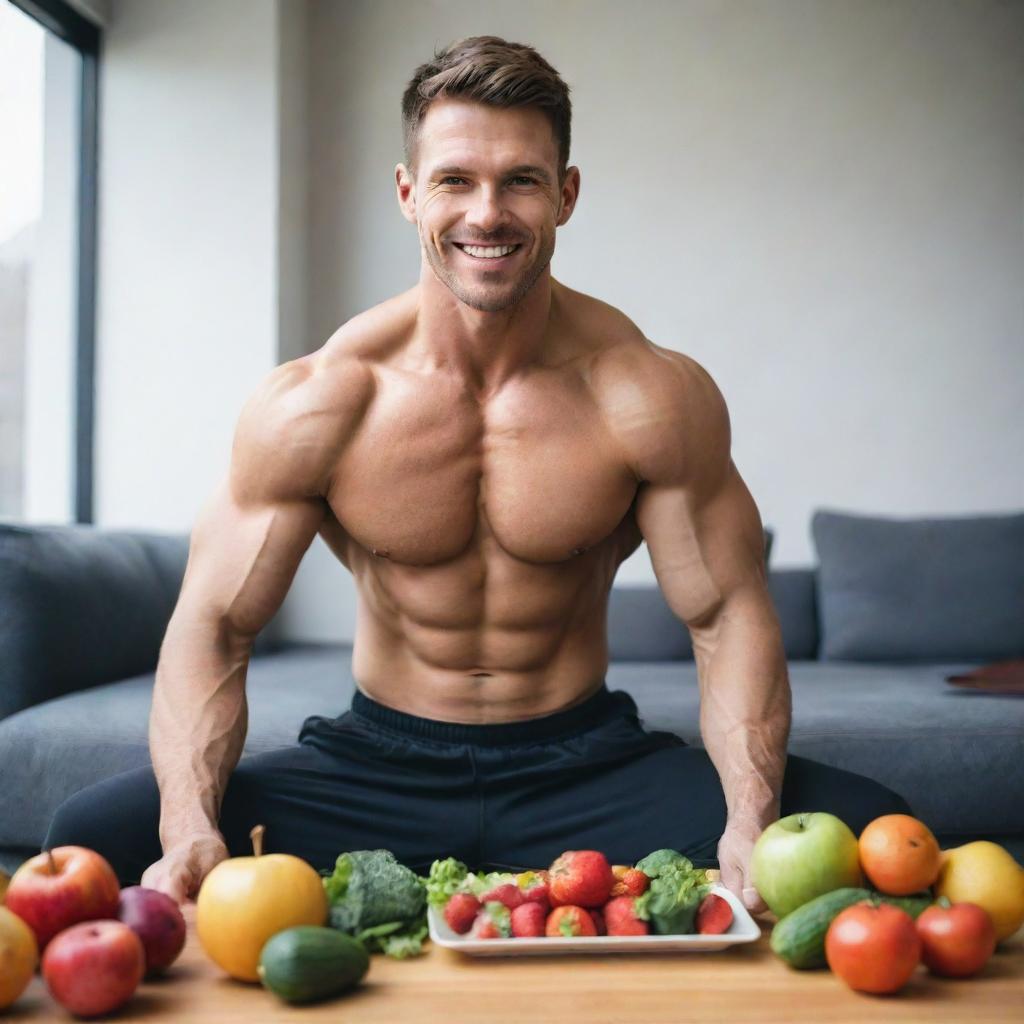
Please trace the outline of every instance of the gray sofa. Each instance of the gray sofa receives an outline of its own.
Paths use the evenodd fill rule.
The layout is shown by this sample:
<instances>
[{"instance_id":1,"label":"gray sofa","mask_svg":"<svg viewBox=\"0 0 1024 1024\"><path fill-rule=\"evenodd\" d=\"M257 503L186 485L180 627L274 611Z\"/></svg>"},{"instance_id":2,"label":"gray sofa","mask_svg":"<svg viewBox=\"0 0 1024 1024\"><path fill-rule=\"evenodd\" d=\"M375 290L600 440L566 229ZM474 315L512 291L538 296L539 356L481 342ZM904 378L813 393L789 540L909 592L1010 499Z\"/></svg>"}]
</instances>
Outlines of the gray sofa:
<instances>
[{"instance_id":1,"label":"gray sofa","mask_svg":"<svg viewBox=\"0 0 1024 1024\"><path fill-rule=\"evenodd\" d=\"M994 660L1024 656L1024 515L912 521L886 520L819 510L811 523L820 565L769 571L770 587L782 627L794 695L790 751L872 777L900 792L946 847L978 838L995 839L1024 861L1024 699L953 688L944 677ZM0 865L9 872L39 848L54 810L64 799L92 782L148 762L147 721L159 645L178 594L187 554L187 538L72 527L30 527L0 523ZM609 601L610 686L632 692L649 727L673 730L699 745L697 679L688 635L654 586L614 587ZM245 755L292 743L307 714L341 714L353 691L349 646L286 645L260 637L247 676L250 719Z\"/></svg>"}]
</instances>

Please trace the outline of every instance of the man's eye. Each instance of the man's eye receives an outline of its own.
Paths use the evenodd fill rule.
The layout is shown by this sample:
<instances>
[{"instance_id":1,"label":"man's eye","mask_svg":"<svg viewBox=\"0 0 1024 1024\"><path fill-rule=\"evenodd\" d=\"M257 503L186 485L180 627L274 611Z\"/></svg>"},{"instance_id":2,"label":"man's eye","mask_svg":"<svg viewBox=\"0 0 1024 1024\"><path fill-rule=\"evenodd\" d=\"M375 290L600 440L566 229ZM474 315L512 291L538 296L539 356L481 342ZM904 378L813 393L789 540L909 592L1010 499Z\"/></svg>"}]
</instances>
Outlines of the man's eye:
<instances>
[{"instance_id":1,"label":"man's eye","mask_svg":"<svg viewBox=\"0 0 1024 1024\"><path fill-rule=\"evenodd\" d=\"M445 184L449 182L462 182L466 179L456 176L447 176L441 180L440 184Z\"/></svg>"},{"instance_id":2,"label":"man's eye","mask_svg":"<svg viewBox=\"0 0 1024 1024\"><path fill-rule=\"evenodd\" d=\"M534 179L528 176L517 176L512 179L513 182L524 182L528 184L533 184L535 183Z\"/></svg>"}]
</instances>

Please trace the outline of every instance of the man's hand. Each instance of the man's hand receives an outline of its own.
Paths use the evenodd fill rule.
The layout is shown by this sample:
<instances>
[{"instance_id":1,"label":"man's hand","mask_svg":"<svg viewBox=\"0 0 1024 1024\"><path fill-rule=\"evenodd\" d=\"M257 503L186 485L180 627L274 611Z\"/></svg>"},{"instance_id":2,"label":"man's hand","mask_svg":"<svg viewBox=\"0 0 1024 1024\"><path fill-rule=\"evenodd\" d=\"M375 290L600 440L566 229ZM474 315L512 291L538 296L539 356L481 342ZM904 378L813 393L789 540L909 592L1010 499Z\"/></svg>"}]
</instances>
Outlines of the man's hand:
<instances>
[{"instance_id":1,"label":"man's hand","mask_svg":"<svg viewBox=\"0 0 1024 1024\"><path fill-rule=\"evenodd\" d=\"M752 913L762 913L768 909L753 884L751 877L751 858L753 847L761 833L761 827L753 818L728 821L718 846L721 883L740 898L745 907Z\"/></svg>"},{"instance_id":2,"label":"man's hand","mask_svg":"<svg viewBox=\"0 0 1024 1024\"><path fill-rule=\"evenodd\" d=\"M163 892L181 904L187 899L194 899L204 878L219 863L230 855L220 833L215 831L193 833L182 838L166 849L162 858L147 868L141 879L141 885Z\"/></svg>"}]
</instances>

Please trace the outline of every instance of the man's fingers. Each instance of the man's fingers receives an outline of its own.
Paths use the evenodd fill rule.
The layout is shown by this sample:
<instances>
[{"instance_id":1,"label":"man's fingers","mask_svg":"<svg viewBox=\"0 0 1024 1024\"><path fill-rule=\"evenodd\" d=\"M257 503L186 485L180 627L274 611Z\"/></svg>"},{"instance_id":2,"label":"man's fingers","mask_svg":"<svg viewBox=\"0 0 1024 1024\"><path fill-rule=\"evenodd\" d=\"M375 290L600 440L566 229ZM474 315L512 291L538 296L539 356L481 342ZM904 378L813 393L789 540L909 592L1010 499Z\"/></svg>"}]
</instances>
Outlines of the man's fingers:
<instances>
[{"instance_id":1,"label":"man's fingers","mask_svg":"<svg viewBox=\"0 0 1024 1024\"><path fill-rule=\"evenodd\" d=\"M764 913L768 908L755 887L751 886L745 886L742 890L742 900L746 908L753 913Z\"/></svg>"},{"instance_id":2,"label":"man's fingers","mask_svg":"<svg viewBox=\"0 0 1024 1024\"><path fill-rule=\"evenodd\" d=\"M159 861L149 867L143 875L141 881L141 885L164 893L172 898L180 905L186 897L190 880L190 872L182 866L172 867L167 866L163 861Z\"/></svg>"},{"instance_id":3,"label":"man's fingers","mask_svg":"<svg viewBox=\"0 0 1024 1024\"><path fill-rule=\"evenodd\" d=\"M720 862L720 883L727 888L742 900L743 882L743 878L742 874L734 864L730 863Z\"/></svg>"}]
</instances>

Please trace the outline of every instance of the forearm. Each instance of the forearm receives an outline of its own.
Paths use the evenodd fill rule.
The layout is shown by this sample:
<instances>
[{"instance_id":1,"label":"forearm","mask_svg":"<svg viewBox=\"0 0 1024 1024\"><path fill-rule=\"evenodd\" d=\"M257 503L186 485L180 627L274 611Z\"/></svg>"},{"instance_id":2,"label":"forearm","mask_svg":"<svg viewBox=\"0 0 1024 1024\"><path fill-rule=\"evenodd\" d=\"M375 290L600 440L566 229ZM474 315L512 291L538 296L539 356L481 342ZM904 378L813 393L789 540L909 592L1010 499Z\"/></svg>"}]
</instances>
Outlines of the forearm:
<instances>
[{"instance_id":1,"label":"forearm","mask_svg":"<svg viewBox=\"0 0 1024 1024\"><path fill-rule=\"evenodd\" d=\"M711 626L694 632L694 649L701 690L700 726L705 747L720 777L730 822L748 818L761 828L778 818L791 716L791 697L786 660L777 618L766 593L755 591L736 597L722 609Z\"/></svg>"},{"instance_id":2,"label":"forearm","mask_svg":"<svg viewBox=\"0 0 1024 1024\"><path fill-rule=\"evenodd\" d=\"M160 837L163 847L190 834L216 829L222 797L230 775L241 755L247 728L245 685L251 643L230 632L222 622L179 608L171 619L161 650L150 717L149 738L151 757L161 796Z\"/></svg>"}]
</instances>

